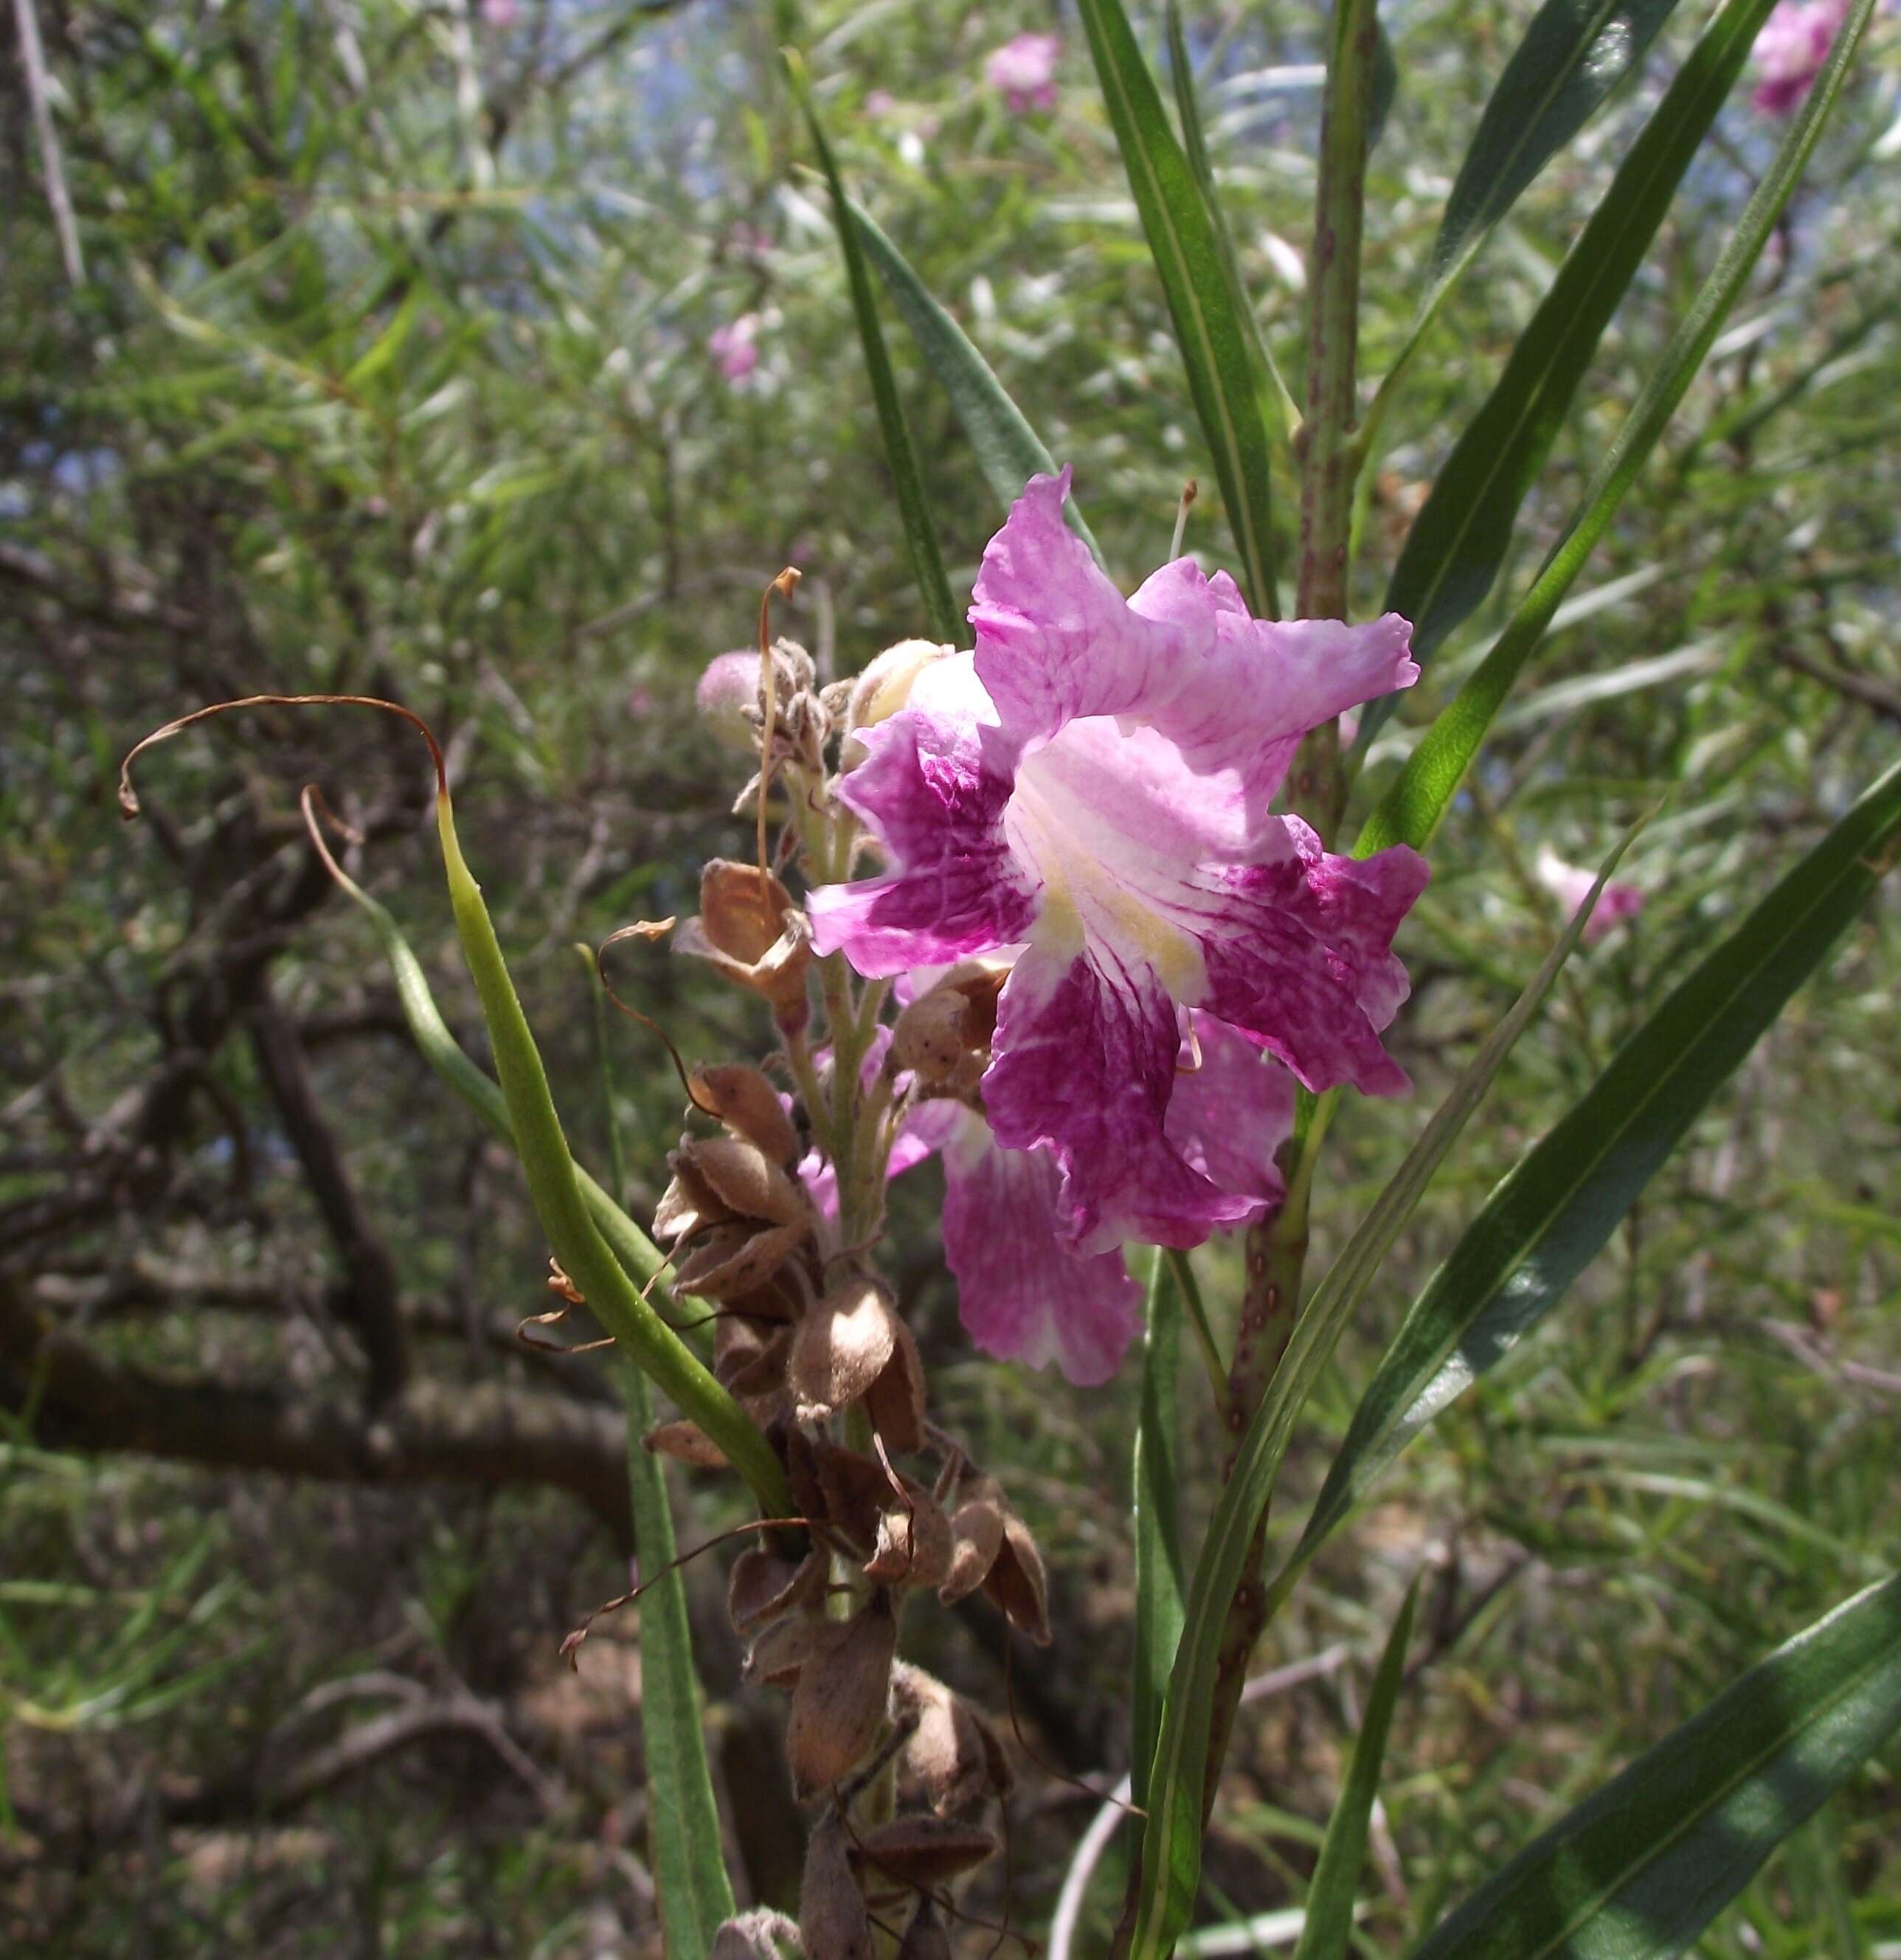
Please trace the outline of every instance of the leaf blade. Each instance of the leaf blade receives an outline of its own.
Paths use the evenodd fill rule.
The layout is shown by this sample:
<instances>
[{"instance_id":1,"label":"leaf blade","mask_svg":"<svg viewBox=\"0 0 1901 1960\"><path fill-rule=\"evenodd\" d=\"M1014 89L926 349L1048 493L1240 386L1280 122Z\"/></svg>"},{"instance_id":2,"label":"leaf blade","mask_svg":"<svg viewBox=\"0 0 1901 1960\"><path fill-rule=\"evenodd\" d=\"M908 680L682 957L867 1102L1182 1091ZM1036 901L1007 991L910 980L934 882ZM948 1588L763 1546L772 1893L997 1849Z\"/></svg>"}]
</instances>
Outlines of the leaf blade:
<instances>
[{"instance_id":1,"label":"leaf blade","mask_svg":"<svg viewBox=\"0 0 1901 1960\"><path fill-rule=\"evenodd\" d=\"M1273 617L1275 603L1267 433L1247 342L1222 269L1217 228L1187 158L1168 122L1157 89L1119 0L1080 0L1080 10L1116 138L1165 296L1242 565L1243 589L1256 616Z\"/></svg>"},{"instance_id":2,"label":"leaf blade","mask_svg":"<svg viewBox=\"0 0 1901 1960\"><path fill-rule=\"evenodd\" d=\"M1148 1282L1140 1408L1132 1467L1136 1606L1131 1704L1131 1786L1133 1805L1144 1807L1168 1680L1181 1633L1184 1609L1184 1580L1177 1526L1176 1405L1182 1302L1170 1261L1157 1249Z\"/></svg>"},{"instance_id":3,"label":"leaf blade","mask_svg":"<svg viewBox=\"0 0 1901 1960\"><path fill-rule=\"evenodd\" d=\"M1747 1671L1701 1711L1536 1840L1449 1917L1414 1952L1411 1960L1672 1960L1737 1892L1776 1845L1901 1724L1901 1574L1867 1588Z\"/></svg>"},{"instance_id":4,"label":"leaf blade","mask_svg":"<svg viewBox=\"0 0 1901 1960\"><path fill-rule=\"evenodd\" d=\"M1415 1303L1362 1398L1287 1570L1303 1565L1380 1473L1438 1412L1533 1328L1553 1308L1710 1099L1864 904L1882 877L1879 856L1901 832L1901 762L1880 777L1829 832L1699 964L1619 1050L1588 1092L1502 1181Z\"/></svg>"}]
</instances>

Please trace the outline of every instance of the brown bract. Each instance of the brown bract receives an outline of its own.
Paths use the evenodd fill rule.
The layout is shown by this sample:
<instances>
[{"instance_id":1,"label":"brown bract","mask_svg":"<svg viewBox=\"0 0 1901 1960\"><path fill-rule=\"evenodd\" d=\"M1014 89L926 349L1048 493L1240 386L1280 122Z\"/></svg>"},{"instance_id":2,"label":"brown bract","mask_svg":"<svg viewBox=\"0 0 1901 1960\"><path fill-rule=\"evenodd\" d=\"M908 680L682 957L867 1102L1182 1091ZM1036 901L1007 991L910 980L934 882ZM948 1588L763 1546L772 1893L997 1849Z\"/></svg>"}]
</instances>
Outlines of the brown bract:
<instances>
[{"instance_id":1,"label":"brown bract","mask_svg":"<svg viewBox=\"0 0 1901 1960\"><path fill-rule=\"evenodd\" d=\"M813 1629L810 1650L799 1669L787 1732L787 1747L796 1786L807 1796L829 1787L848 1774L874 1745L885 1717L897 1628L889 1597L877 1592L850 1621L806 1621Z\"/></svg>"},{"instance_id":2,"label":"brown bract","mask_svg":"<svg viewBox=\"0 0 1901 1960\"><path fill-rule=\"evenodd\" d=\"M803 1225L785 1225L757 1229L750 1223L737 1222L712 1228L676 1270L674 1282L677 1290L724 1301L735 1301L759 1288L798 1249L807 1235Z\"/></svg>"},{"instance_id":3,"label":"brown bract","mask_svg":"<svg viewBox=\"0 0 1901 1960\"><path fill-rule=\"evenodd\" d=\"M805 980L811 956L807 928L781 880L753 864L714 859L702 870L700 914L685 921L674 936L676 951L708 961L728 979L766 997L782 1028L803 1027L809 1012Z\"/></svg>"},{"instance_id":4,"label":"brown bract","mask_svg":"<svg viewBox=\"0 0 1901 1960\"><path fill-rule=\"evenodd\" d=\"M775 1163L788 1169L795 1165L802 1151L796 1127L770 1080L761 1071L744 1063L710 1064L694 1070L689 1080L696 1106L724 1125L732 1134L756 1145Z\"/></svg>"},{"instance_id":5,"label":"brown bract","mask_svg":"<svg viewBox=\"0 0 1901 1960\"><path fill-rule=\"evenodd\" d=\"M1006 1796L1015 1780L997 1736L982 1715L944 1683L912 1664L900 1662L893 1669L891 1698L893 1720L912 1727L898 1759L900 1799L908 1805L922 1804L941 1817L968 1817L992 1797Z\"/></svg>"},{"instance_id":6,"label":"brown bract","mask_svg":"<svg viewBox=\"0 0 1901 1960\"><path fill-rule=\"evenodd\" d=\"M796 1564L766 1545L750 1548L736 1561L728 1582L728 1612L735 1630L744 1634L800 1605L813 1605L823 1595L828 1564L824 1553L815 1551Z\"/></svg>"}]
</instances>

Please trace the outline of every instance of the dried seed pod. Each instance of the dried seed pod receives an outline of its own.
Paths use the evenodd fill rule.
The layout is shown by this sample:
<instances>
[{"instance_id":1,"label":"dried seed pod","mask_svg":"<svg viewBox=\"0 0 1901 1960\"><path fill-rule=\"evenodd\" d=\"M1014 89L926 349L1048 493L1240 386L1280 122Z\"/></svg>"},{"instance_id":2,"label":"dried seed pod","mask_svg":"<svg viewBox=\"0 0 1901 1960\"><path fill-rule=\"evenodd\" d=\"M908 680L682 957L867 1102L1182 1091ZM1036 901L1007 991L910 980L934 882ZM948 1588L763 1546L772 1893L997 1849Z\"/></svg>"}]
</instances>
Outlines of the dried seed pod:
<instances>
[{"instance_id":1,"label":"dried seed pod","mask_svg":"<svg viewBox=\"0 0 1901 1960\"><path fill-rule=\"evenodd\" d=\"M969 1872L993 1855L998 1848L997 1839L989 1832L973 1825L926 1814L903 1816L864 1829L848 1850L852 1866L867 1879L874 1874L919 1891L931 1891Z\"/></svg>"},{"instance_id":2,"label":"dried seed pod","mask_svg":"<svg viewBox=\"0 0 1901 1960\"><path fill-rule=\"evenodd\" d=\"M746 1658L745 1671L748 1675L774 1686L789 1688L796 1684L806 1663L814 1653L826 1628L838 1623L803 1617L784 1617L769 1623L756 1637Z\"/></svg>"},{"instance_id":3,"label":"dried seed pod","mask_svg":"<svg viewBox=\"0 0 1901 1960\"><path fill-rule=\"evenodd\" d=\"M873 1746L884 1720L896 1635L896 1621L888 1597L880 1591L849 1621L816 1621L812 1649L799 1671L787 1729L787 1750L798 1788L807 1796L830 1787L847 1774Z\"/></svg>"},{"instance_id":4,"label":"dried seed pod","mask_svg":"<svg viewBox=\"0 0 1901 1960\"><path fill-rule=\"evenodd\" d=\"M811 1204L802 1186L756 1144L738 1138L721 1137L686 1141L668 1160L677 1175L689 1166L699 1183L711 1190L730 1216L783 1225L810 1226L813 1216Z\"/></svg>"},{"instance_id":5,"label":"dried seed pod","mask_svg":"<svg viewBox=\"0 0 1901 1960\"><path fill-rule=\"evenodd\" d=\"M865 1403L874 1428L890 1452L900 1456L911 1453L923 1448L925 1394L922 1363L914 1337L902 1319L893 1316L897 1335L893 1357L868 1391Z\"/></svg>"},{"instance_id":6,"label":"dried seed pod","mask_svg":"<svg viewBox=\"0 0 1901 1960\"><path fill-rule=\"evenodd\" d=\"M814 1826L809 1837L800 1899L799 1925L807 1960L874 1960L872 1933L863 1897L852 1871L843 1820L836 1809L829 1808Z\"/></svg>"},{"instance_id":7,"label":"dried seed pod","mask_svg":"<svg viewBox=\"0 0 1901 1960\"><path fill-rule=\"evenodd\" d=\"M906 1804L924 1804L941 1817L963 1816L979 1809L991 1797L1005 1796L1014 1781L995 1735L979 1713L942 1682L909 1663L898 1662L893 1671L892 1704L893 1718L913 1725L898 1758L900 1798Z\"/></svg>"},{"instance_id":8,"label":"dried seed pod","mask_svg":"<svg viewBox=\"0 0 1901 1960\"><path fill-rule=\"evenodd\" d=\"M954 1547L951 1570L938 1592L941 1604L954 1605L983 1584L1003 1547L1008 1508L996 1481L982 1472L967 1472L958 1484L959 1502L951 1516Z\"/></svg>"},{"instance_id":9,"label":"dried seed pod","mask_svg":"<svg viewBox=\"0 0 1901 1960\"><path fill-rule=\"evenodd\" d=\"M900 1324L890 1292L871 1278L855 1276L834 1289L806 1312L794 1334L788 1369L788 1384L803 1420L821 1421L865 1394L890 1362L896 1349Z\"/></svg>"},{"instance_id":10,"label":"dried seed pod","mask_svg":"<svg viewBox=\"0 0 1901 1960\"><path fill-rule=\"evenodd\" d=\"M734 1134L756 1145L775 1163L788 1169L795 1165L802 1152L797 1128L772 1083L760 1071L745 1064L718 1064L693 1071L690 1082L695 1102Z\"/></svg>"},{"instance_id":11,"label":"dried seed pod","mask_svg":"<svg viewBox=\"0 0 1901 1960\"><path fill-rule=\"evenodd\" d=\"M677 1155L669 1160L673 1176L655 1211L653 1229L655 1239L664 1243L671 1243L715 1226L732 1222L734 1214L690 1160L683 1160Z\"/></svg>"},{"instance_id":12,"label":"dried seed pod","mask_svg":"<svg viewBox=\"0 0 1901 1960\"><path fill-rule=\"evenodd\" d=\"M782 1027L802 1027L809 1013L805 976L811 959L808 930L779 879L750 864L715 859L702 870L700 914L683 924L674 937L676 951L709 962L728 978L767 998Z\"/></svg>"},{"instance_id":13,"label":"dried seed pod","mask_svg":"<svg viewBox=\"0 0 1901 1960\"><path fill-rule=\"evenodd\" d=\"M1049 1646L1052 1637L1047 1617L1047 1588L1043 1561L1027 1527L1014 1513L1006 1513L1004 1522L1004 1542L984 1581L983 1589L1003 1612L1011 1624L1040 1646Z\"/></svg>"},{"instance_id":14,"label":"dried seed pod","mask_svg":"<svg viewBox=\"0 0 1901 1960\"><path fill-rule=\"evenodd\" d=\"M867 1555L875 1544L883 1513L896 1498L883 1468L877 1462L821 1437L811 1446L822 1516L843 1538Z\"/></svg>"},{"instance_id":15,"label":"dried seed pod","mask_svg":"<svg viewBox=\"0 0 1901 1960\"><path fill-rule=\"evenodd\" d=\"M728 1612L736 1631L744 1634L766 1622L779 1618L798 1605L814 1604L824 1592L828 1562L823 1551L815 1551L796 1564L767 1545L750 1547L735 1562L728 1582Z\"/></svg>"},{"instance_id":16,"label":"dried seed pod","mask_svg":"<svg viewBox=\"0 0 1901 1960\"><path fill-rule=\"evenodd\" d=\"M946 1930L933 1902L928 1897L922 1899L898 1949L896 1960L952 1960L952 1951ZM723 1960L721 1956L716 1953L714 1960Z\"/></svg>"},{"instance_id":17,"label":"dried seed pod","mask_svg":"<svg viewBox=\"0 0 1901 1960\"><path fill-rule=\"evenodd\" d=\"M908 1478L903 1479L906 1502L900 1503L895 1493L887 1494L887 1507L879 1516L874 1556L863 1567L866 1577L879 1583L894 1586L935 1586L942 1583L949 1572L953 1553L950 1522L929 1494Z\"/></svg>"},{"instance_id":18,"label":"dried seed pod","mask_svg":"<svg viewBox=\"0 0 1901 1960\"><path fill-rule=\"evenodd\" d=\"M782 1225L757 1229L749 1224L734 1223L715 1227L677 1268L674 1283L678 1291L721 1300L734 1300L758 1289L798 1249L808 1235L802 1225Z\"/></svg>"},{"instance_id":19,"label":"dried seed pod","mask_svg":"<svg viewBox=\"0 0 1901 1960\"><path fill-rule=\"evenodd\" d=\"M689 1421L678 1420L660 1424L645 1435L643 1443L648 1449L699 1467L723 1470L731 1467L726 1456L698 1425Z\"/></svg>"}]
</instances>

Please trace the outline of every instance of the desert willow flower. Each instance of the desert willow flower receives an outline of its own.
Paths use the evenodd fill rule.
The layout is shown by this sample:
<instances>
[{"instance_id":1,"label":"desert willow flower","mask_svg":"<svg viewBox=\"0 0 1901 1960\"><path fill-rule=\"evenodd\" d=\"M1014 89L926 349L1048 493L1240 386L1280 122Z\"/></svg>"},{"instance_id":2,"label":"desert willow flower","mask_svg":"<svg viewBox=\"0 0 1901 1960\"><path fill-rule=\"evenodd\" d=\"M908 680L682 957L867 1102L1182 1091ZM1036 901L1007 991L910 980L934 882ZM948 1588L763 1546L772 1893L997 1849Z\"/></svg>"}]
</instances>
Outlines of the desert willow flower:
<instances>
[{"instance_id":1,"label":"desert willow flower","mask_svg":"<svg viewBox=\"0 0 1901 1960\"><path fill-rule=\"evenodd\" d=\"M1269 809L1301 737L1322 721L1415 678L1406 622L1256 622L1228 581L1178 557L1125 601L1063 524L1068 475L1033 480L986 553L971 612L974 650L905 640L849 679L822 686L804 650L761 628L758 654L716 657L698 693L712 730L757 763L734 808L754 807L753 855L712 861L673 945L766 1007L777 1048L689 1074L693 1126L673 1154L654 1230L673 1257L675 1290L714 1303L715 1372L779 1455L806 1535L766 1537L734 1564L730 1605L756 1676L791 1690L787 1748L800 1795L816 1806L801 1919L808 1955L871 1952L872 1927L934 1951L948 1883L995 1848L984 1815L1009 1793L1010 1764L987 1717L897 1655L903 1612L921 1593L949 1608L979 1592L1033 1641L1050 1639L1043 1558L1000 1484L931 1420L923 1355L877 1265L887 1179L937 1153L944 1164L944 1245L966 1332L980 1349L1094 1385L1113 1373L1138 1325L1140 1297L1122 1251L1133 1240L1185 1248L1277 1211L1297 1085L1395 1093L1406 1081L1378 1038L1407 991L1390 943L1426 872L1404 848L1358 863L1326 854L1304 823ZM652 1446L717 1468L712 1440L677 1421L654 1433Z\"/></svg>"}]
</instances>

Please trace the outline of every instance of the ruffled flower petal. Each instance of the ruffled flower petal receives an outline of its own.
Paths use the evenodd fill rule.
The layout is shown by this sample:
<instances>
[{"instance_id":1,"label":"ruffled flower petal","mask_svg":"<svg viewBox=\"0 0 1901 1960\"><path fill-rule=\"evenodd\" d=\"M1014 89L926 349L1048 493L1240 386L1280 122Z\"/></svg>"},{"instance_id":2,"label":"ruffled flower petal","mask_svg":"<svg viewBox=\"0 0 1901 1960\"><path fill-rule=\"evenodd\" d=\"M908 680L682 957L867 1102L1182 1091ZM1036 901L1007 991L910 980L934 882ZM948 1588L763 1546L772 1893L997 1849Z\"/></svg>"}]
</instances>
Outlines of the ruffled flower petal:
<instances>
[{"instance_id":1,"label":"ruffled flower petal","mask_svg":"<svg viewBox=\"0 0 1901 1960\"><path fill-rule=\"evenodd\" d=\"M943 1228L947 1262L958 1281L960 1318L975 1344L991 1354L1040 1367L1054 1361L1073 1383L1092 1386L1112 1377L1142 1323L1142 1289L1128 1272L1119 1251L1081 1255L1059 1243L1056 1229L1060 1172L1049 1153L1012 1151L999 1147L982 1117L963 1110L956 1132L944 1149L946 1194Z\"/></svg>"},{"instance_id":2,"label":"ruffled flower petal","mask_svg":"<svg viewBox=\"0 0 1901 1960\"><path fill-rule=\"evenodd\" d=\"M1276 1160L1277 1153L1291 1135L1295 1111L1295 1084L1292 1075L1240 1032L1199 1010L1193 1016L1193 1040L1184 1047L1164 1127L1167 1139L1189 1164L1221 1190L1252 1199L1247 1214L1234 1223L1248 1225L1278 1210L1285 1197L1285 1180Z\"/></svg>"}]
</instances>

